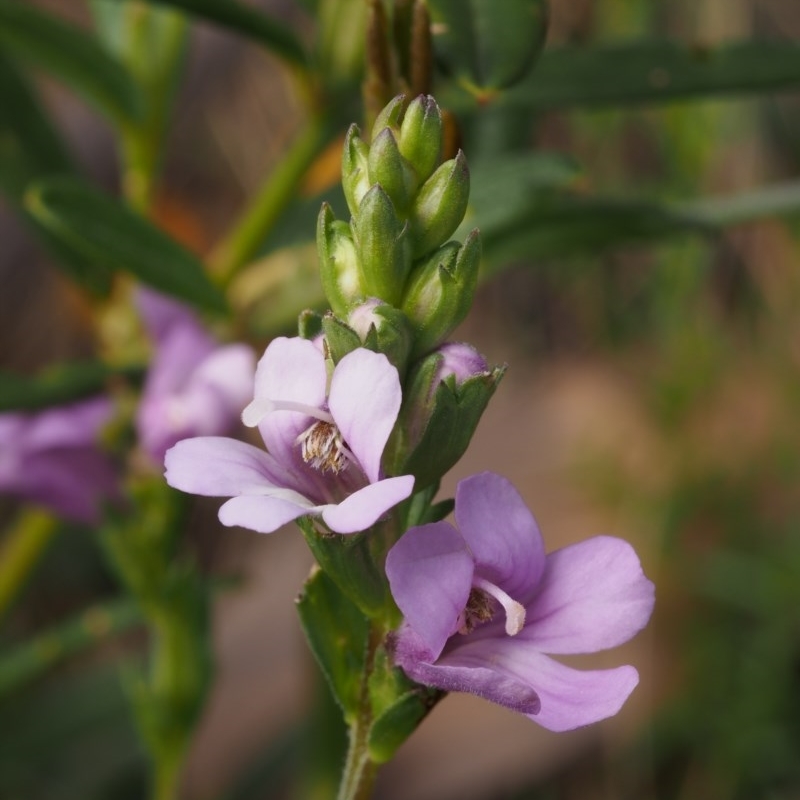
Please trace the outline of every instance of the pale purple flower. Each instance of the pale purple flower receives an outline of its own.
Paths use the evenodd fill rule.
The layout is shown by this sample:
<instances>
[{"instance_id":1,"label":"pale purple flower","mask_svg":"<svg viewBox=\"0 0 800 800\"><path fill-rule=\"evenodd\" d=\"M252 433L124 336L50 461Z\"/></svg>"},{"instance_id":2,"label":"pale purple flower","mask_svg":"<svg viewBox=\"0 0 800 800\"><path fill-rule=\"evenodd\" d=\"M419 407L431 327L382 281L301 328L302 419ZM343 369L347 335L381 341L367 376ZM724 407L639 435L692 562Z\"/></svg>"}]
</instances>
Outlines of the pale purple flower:
<instances>
[{"instance_id":1,"label":"pale purple flower","mask_svg":"<svg viewBox=\"0 0 800 800\"><path fill-rule=\"evenodd\" d=\"M45 507L67 519L92 524L99 520L102 504L118 497L118 476L111 458L102 451L98 440L102 429L109 421L113 413L113 405L107 397L97 397L33 413L0 413L0 491Z\"/></svg>"},{"instance_id":2,"label":"pale purple flower","mask_svg":"<svg viewBox=\"0 0 800 800\"><path fill-rule=\"evenodd\" d=\"M238 422L241 410L250 398L255 355L251 348L242 344L222 346L210 335L191 312L182 304L147 289L140 289L137 298L137 305L154 344L154 357L147 376L136 418L136 427L141 446L155 461L162 463L166 450L182 439L200 435L220 435L230 432Z\"/></svg>"},{"instance_id":3,"label":"pale purple flower","mask_svg":"<svg viewBox=\"0 0 800 800\"><path fill-rule=\"evenodd\" d=\"M312 342L298 338L277 338L266 348L255 375L255 396L242 415L245 424L258 427L268 452L249 444L218 437L202 437L179 442L166 455L166 478L170 485L195 494L232 497L220 508L219 519L226 525L239 525L264 533L271 532L287 522L304 515L320 516L330 530L344 535L366 529L412 492L414 480L410 475L384 478L381 469L381 457L401 404L401 389L398 373L385 356L359 347L342 358L329 376L325 357Z\"/></svg>"},{"instance_id":4,"label":"pale purple flower","mask_svg":"<svg viewBox=\"0 0 800 800\"><path fill-rule=\"evenodd\" d=\"M581 670L563 665L547 655L569 655L596 652L625 643L646 625L654 604L654 586L644 575L638 558L628 542L601 535L545 555L543 542L534 518L513 486L501 476L486 472L465 479L457 486L455 512L458 529L444 521L411 528L388 553L386 571L394 598L406 619L394 638L395 661L414 681L448 691L470 692L525 714L549 730L566 731L615 715L639 681L637 671L631 666L600 670Z\"/></svg>"}]
</instances>

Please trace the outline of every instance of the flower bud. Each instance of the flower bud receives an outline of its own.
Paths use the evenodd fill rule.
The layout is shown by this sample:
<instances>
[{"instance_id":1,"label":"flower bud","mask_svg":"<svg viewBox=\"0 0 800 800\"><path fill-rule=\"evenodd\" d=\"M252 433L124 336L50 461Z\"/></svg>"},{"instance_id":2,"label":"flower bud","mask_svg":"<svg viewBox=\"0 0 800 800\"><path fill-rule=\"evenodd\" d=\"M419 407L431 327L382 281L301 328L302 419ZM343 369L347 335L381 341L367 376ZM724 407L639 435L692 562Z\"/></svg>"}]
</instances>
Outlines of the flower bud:
<instances>
[{"instance_id":1,"label":"flower bud","mask_svg":"<svg viewBox=\"0 0 800 800\"><path fill-rule=\"evenodd\" d=\"M394 134L399 134L401 123L405 110L405 95L401 95L396 96L381 110L376 119L372 129L372 141L374 141L383 129L390 128Z\"/></svg>"},{"instance_id":2,"label":"flower bud","mask_svg":"<svg viewBox=\"0 0 800 800\"><path fill-rule=\"evenodd\" d=\"M414 169L420 182L426 181L432 174L440 162L442 149L442 137L443 133L441 113L433 97L421 95L411 102L402 121L398 143L401 154Z\"/></svg>"},{"instance_id":3,"label":"flower bud","mask_svg":"<svg viewBox=\"0 0 800 800\"><path fill-rule=\"evenodd\" d=\"M361 282L366 290L363 296L372 296L397 306L411 265L411 254L408 239L408 226L398 219L391 199L381 186L376 184L364 196L357 215L352 222L357 255L361 273Z\"/></svg>"},{"instance_id":4,"label":"flower bud","mask_svg":"<svg viewBox=\"0 0 800 800\"><path fill-rule=\"evenodd\" d=\"M404 375L413 340L411 325L403 312L375 298L370 299L353 309L350 314L348 320L351 329L355 331L365 347L376 352L384 353L392 364L397 368L400 375Z\"/></svg>"},{"instance_id":5,"label":"flower bud","mask_svg":"<svg viewBox=\"0 0 800 800\"><path fill-rule=\"evenodd\" d=\"M327 203L322 206L318 219L317 232L317 245L320 262L320 274L324 292L333 311L340 316L345 316L350 306L357 300L363 298L366 294L362 287L358 258L350 227L347 223L335 219L330 207Z\"/></svg>"},{"instance_id":6,"label":"flower bud","mask_svg":"<svg viewBox=\"0 0 800 800\"><path fill-rule=\"evenodd\" d=\"M368 161L369 150L367 146L359 136L359 128L354 124L348 129L343 150L342 163L342 186L351 215L356 216L361 201L371 185L369 174Z\"/></svg>"},{"instance_id":7,"label":"flower bud","mask_svg":"<svg viewBox=\"0 0 800 800\"><path fill-rule=\"evenodd\" d=\"M463 152L459 151L456 158L443 163L423 185L415 198L409 219L413 246L413 254L415 259L425 255L449 239L460 223L466 211L470 188L469 173Z\"/></svg>"},{"instance_id":8,"label":"flower bud","mask_svg":"<svg viewBox=\"0 0 800 800\"><path fill-rule=\"evenodd\" d=\"M489 368L483 358L469 344L447 343L414 365L405 386L403 404L389 452L391 470L400 469L415 476L415 490L420 490L436 482L461 458L469 443L481 416L505 371L505 367Z\"/></svg>"},{"instance_id":9,"label":"flower bud","mask_svg":"<svg viewBox=\"0 0 800 800\"><path fill-rule=\"evenodd\" d=\"M401 155L395 136L389 128L384 128L373 141L369 150L368 160L369 170L369 179L372 184L379 183L389 196L398 212L402 213L407 210L417 186L417 182L412 170Z\"/></svg>"},{"instance_id":10,"label":"flower bud","mask_svg":"<svg viewBox=\"0 0 800 800\"><path fill-rule=\"evenodd\" d=\"M460 248L456 242L449 242L438 249L426 261L414 267L401 307L410 320L416 331L414 353L421 355L435 347L444 340L466 316L471 306L477 284L481 251L480 232L475 228Z\"/></svg>"}]
</instances>

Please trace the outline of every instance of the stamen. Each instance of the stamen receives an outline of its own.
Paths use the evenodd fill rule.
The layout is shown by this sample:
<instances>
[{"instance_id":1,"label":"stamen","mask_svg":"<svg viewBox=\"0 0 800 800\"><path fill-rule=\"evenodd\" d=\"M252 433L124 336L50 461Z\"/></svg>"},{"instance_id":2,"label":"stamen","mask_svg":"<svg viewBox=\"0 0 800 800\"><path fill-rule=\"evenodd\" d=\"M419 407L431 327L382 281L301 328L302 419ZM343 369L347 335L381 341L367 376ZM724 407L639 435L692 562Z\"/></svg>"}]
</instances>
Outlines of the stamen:
<instances>
[{"instance_id":1,"label":"stamen","mask_svg":"<svg viewBox=\"0 0 800 800\"><path fill-rule=\"evenodd\" d=\"M333 423L333 418L329 413L315 407L292 401L273 400L268 398L256 397L243 411L241 417L244 426L253 427L258 425L266 415L274 411L286 410L299 412L327 423Z\"/></svg>"},{"instance_id":2,"label":"stamen","mask_svg":"<svg viewBox=\"0 0 800 800\"><path fill-rule=\"evenodd\" d=\"M304 461L313 467L323 472L329 471L337 474L347 467L352 456L344 443L341 433L335 425L326 421L317 421L298 437L296 442L301 444L302 454Z\"/></svg>"},{"instance_id":3,"label":"stamen","mask_svg":"<svg viewBox=\"0 0 800 800\"><path fill-rule=\"evenodd\" d=\"M525 607L518 602L514 600L506 593L496 585L482 578L475 576L472 582L473 587L483 591L498 601L504 609L506 614L506 622L505 629L507 635L512 636L516 635L524 628L526 613Z\"/></svg>"}]
</instances>

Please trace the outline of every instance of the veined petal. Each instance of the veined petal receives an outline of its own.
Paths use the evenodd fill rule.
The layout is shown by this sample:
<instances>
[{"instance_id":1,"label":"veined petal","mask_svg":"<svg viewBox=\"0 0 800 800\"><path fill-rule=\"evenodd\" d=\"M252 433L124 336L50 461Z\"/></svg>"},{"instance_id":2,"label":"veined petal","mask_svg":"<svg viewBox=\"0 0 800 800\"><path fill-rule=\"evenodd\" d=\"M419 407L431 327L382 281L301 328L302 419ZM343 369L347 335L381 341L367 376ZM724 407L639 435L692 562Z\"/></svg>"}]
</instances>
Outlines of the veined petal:
<instances>
[{"instance_id":1,"label":"veined petal","mask_svg":"<svg viewBox=\"0 0 800 800\"><path fill-rule=\"evenodd\" d=\"M541 708L540 699L533 687L526 680L521 680L514 674L498 670L489 652L476 660L467 656L455 658L443 657L434 664L429 662L426 644L405 624L395 635L394 652L395 661L409 677L420 683L447 691L468 692L518 712L529 714L536 714Z\"/></svg>"},{"instance_id":2,"label":"veined petal","mask_svg":"<svg viewBox=\"0 0 800 800\"><path fill-rule=\"evenodd\" d=\"M165 477L168 484L185 492L208 496L233 496L264 493L266 487L287 487L287 476L270 454L249 444L224 437L199 437L180 441L165 454Z\"/></svg>"},{"instance_id":3,"label":"veined petal","mask_svg":"<svg viewBox=\"0 0 800 800\"><path fill-rule=\"evenodd\" d=\"M458 527L472 552L476 563L476 572L500 587L516 600L523 601L537 585L545 566L544 544L535 520L519 494L508 480L492 472L484 472L462 480L457 486L455 515Z\"/></svg>"},{"instance_id":4,"label":"veined petal","mask_svg":"<svg viewBox=\"0 0 800 800\"><path fill-rule=\"evenodd\" d=\"M370 482L374 483L380 479L380 463L384 448L399 413L402 396L398 372L384 355L360 348L344 356L334 370L328 400L329 409L345 441L358 460Z\"/></svg>"},{"instance_id":5,"label":"veined petal","mask_svg":"<svg viewBox=\"0 0 800 800\"><path fill-rule=\"evenodd\" d=\"M536 646L518 636L486 640L465 639L463 644L453 640L435 666L455 669L479 670L477 680L481 695L503 705L514 708L504 696L506 688L495 689L483 685L483 670L493 671L502 688L510 682L518 682L526 686L539 697L541 705L537 712L516 708L544 727L554 731L565 731L591 724L616 714L638 683L638 674L633 667L627 666L606 670L580 670L565 666L541 653ZM465 690L478 694L473 688Z\"/></svg>"},{"instance_id":6,"label":"veined petal","mask_svg":"<svg viewBox=\"0 0 800 800\"><path fill-rule=\"evenodd\" d=\"M519 636L533 643L543 652L555 654L589 653L617 646L629 640L648 623L654 604L654 584L644 576L639 559L631 546L621 539L605 536L598 536L562 549L548 555L545 570L536 597L527 607L527 624Z\"/></svg>"},{"instance_id":7,"label":"veined petal","mask_svg":"<svg viewBox=\"0 0 800 800\"><path fill-rule=\"evenodd\" d=\"M447 522L439 522L409 529L389 551L386 561L386 573L394 599L410 626L425 644L431 661L437 659L449 637L457 630L460 616L467 605L474 572L474 562L460 533Z\"/></svg>"},{"instance_id":8,"label":"veined petal","mask_svg":"<svg viewBox=\"0 0 800 800\"><path fill-rule=\"evenodd\" d=\"M309 341L296 337L292 338L278 337L269 344L256 369L254 403L263 398L273 401L292 401L319 408L324 408L326 397L327 373L323 354ZM296 445L296 439L313 421L309 416L295 411L280 410L267 413L258 425L268 451L281 463L299 468L303 463Z\"/></svg>"},{"instance_id":9,"label":"veined petal","mask_svg":"<svg viewBox=\"0 0 800 800\"><path fill-rule=\"evenodd\" d=\"M225 526L241 526L262 533L272 533L286 523L315 510L313 504L298 493L294 499L286 499L286 493L279 497L266 495L247 495L234 497L222 505L219 512L219 519Z\"/></svg>"},{"instance_id":10,"label":"veined petal","mask_svg":"<svg viewBox=\"0 0 800 800\"><path fill-rule=\"evenodd\" d=\"M322 513L323 520L335 533L346 534L359 532L371 526L393 506L410 496L413 490L414 477L407 475L382 480L368 485L350 495L339 503L324 506Z\"/></svg>"}]
</instances>

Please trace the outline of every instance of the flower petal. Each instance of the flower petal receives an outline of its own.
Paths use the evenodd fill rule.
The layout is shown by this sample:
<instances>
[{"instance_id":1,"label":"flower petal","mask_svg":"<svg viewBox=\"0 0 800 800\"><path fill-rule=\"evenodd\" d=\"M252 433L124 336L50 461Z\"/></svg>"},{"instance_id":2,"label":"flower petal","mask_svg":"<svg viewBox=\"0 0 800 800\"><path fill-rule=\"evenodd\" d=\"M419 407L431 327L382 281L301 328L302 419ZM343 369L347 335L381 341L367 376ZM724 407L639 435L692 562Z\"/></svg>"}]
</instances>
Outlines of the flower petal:
<instances>
[{"instance_id":1,"label":"flower petal","mask_svg":"<svg viewBox=\"0 0 800 800\"><path fill-rule=\"evenodd\" d=\"M478 694L503 705L525 713L542 726L554 731L565 731L591 724L616 714L638 683L638 673L632 666L625 666L608 670L580 670L565 666L541 653L536 646L518 636L482 640L471 638L453 639L435 666L436 669L446 667L452 670L477 670L476 679L472 680L467 672L462 672L468 691ZM541 706L537 711L525 711L508 701L514 698L507 695L509 685L513 686L515 682L525 685L538 696ZM496 689L485 685L484 671L493 671L500 688ZM471 688L473 683L477 684L478 690Z\"/></svg>"},{"instance_id":2,"label":"flower petal","mask_svg":"<svg viewBox=\"0 0 800 800\"><path fill-rule=\"evenodd\" d=\"M157 342L161 342L173 326L190 325L198 325L197 319L188 307L172 298L155 291L145 286L139 286L135 293L135 304L150 337Z\"/></svg>"},{"instance_id":3,"label":"flower petal","mask_svg":"<svg viewBox=\"0 0 800 800\"><path fill-rule=\"evenodd\" d=\"M474 570L474 562L460 533L447 522L439 522L409 529L390 550L386 559L386 573L394 599L410 626L425 644L430 661L438 658L449 636L457 630L460 616L465 608L469 597Z\"/></svg>"},{"instance_id":4,"label":"flower petal","mask_svg":"<svg viewBox=\"0 0 800 800\"><path fill-rule=\"evenodd\" d=\"M476 562L476 573L503 588L513 599L523 602L535 588L544 570L545 560L543 541L534 518L517 491L508 480L494 473L484 472L461 481L457 486L455 515L459 529L470 547Z\"/></svg>"},{"instance_id":5,"label":"flower petal","mask_svg":"<svg viewBox=\"0 0 800 800\"><path fill-rule=\"evenodd\" d=\"M402 397L398 372L384 355L360 348L344 356L333 371L328 401L329 409L347 445L357 458L370 482L374 483L380 479L380 463L384 448L398 415Z\"/></svg>"},{"instance_id":6,"label":"flower petal","mask_svg":"<svg viewBox=\"0 0 800 800\"><path fill-rule=\"evenodd\" d=\"M272 401L284 401L295 402L321 409L325 407L327 379L327 373L323 354L309 341L296 337L292 338L280 337L273 340L267 348L256 368L254 404L262 398ZM268 412L258 425L268 451L281 463L296 470L301 474L307 470L296 442L297 438L313 421L309 416L296 411L281 410Z\"/></svg>"},{"instance_id":7,"label":"flower petal","mask_svg":"<svg viewBox=\"0 0 800 800\"><path fill-rule=\"evenodd\" d=\"M644 575L637 555L628 543L618 538L599 536L562 549L548 555L544 574L536 598L527 606L527 624L519 636L533 643L543 652L558 654L590 653L617 646L629 640L648 623L654 604L654 586Z\"/></svg>"},{"instance_id":8,"label":"flower petal","mask_svg":"<svg viewBox=\"0 0 800 800\"><path fill-rule=\"evenodd\" d=\"M28 415L19 415L23 421L23 440L20 444L20 449L29 452L53 448L68 447L95 446L101 429L113 417L114 405L109 397L99 396L64 406L54 407L41 412Z\"/></svg>"},{"instance_id":9,"label":"flower petal","mask_svg":"<svg viewBox=\"0 0 800 800\"><path fill-rule=\"evenodd\" d=\"M225 526L241 526L262 533L271 533L287 523L314 510L314 506L299 495L293 500L288 500L283 496L279 497L260 495L247 495L232 498L222 505L219 512L219 519Z\"/></svg>"},{"instance_id":10,"label":"flower petal","mask_svg":"<svg viewBox=\"0 0 800 800\"><path fill-rule=\"evenodd\" d=\"M550 731L561 732L589 725L616 715L639 682L638 673L634 667L628 665L606 670L578 670L564 665L540 653L526 656L524 668L536 676L532 680L541 700L541 708L538 714L529 717Z\"/></svg>"},{"instance_id":11,"label":"flower petal","mask_svg":"<svg viewBox=\"0 0 800 800\"><path fill-rule=\"evenodd\" d=\"M490 657L473 660L467 657L455 659L441 659L435 664L429 663L426 644L405 624L395 635L394 646L394 660L411 679L423 684L447 691L455 691L471 693L521 713L534 714L540 710L540 699L530 684L514 675L497 670Z\"/></svg>"},{"instance_id":12,"label":"flower petal","mask_svg":"<svg viewBox=\"0 0 800 800\"><path fill-rule=\"evenodd\" d=\"M287 486L287 480L281 468L269 454L249 444L224 437L199 437L180 441L165 454L165 477L168 484L185 492L208 496L236 496L244 494L263 494L267 488Z\"/></svg>"},{"instance_id":13,"label":"flower petal","mask_svg":"<svg viewBox=\"0 0 800 800\"><path fill-rule=\"evenodd\" d=\"M342 502L325 506L321 516L332 531L342 534L349 534L364 530L372 525L392 507L412 494L414 481L413 476L407 475L387 479L370 484L348 496Z\"/></svg>"}]
</instances>

